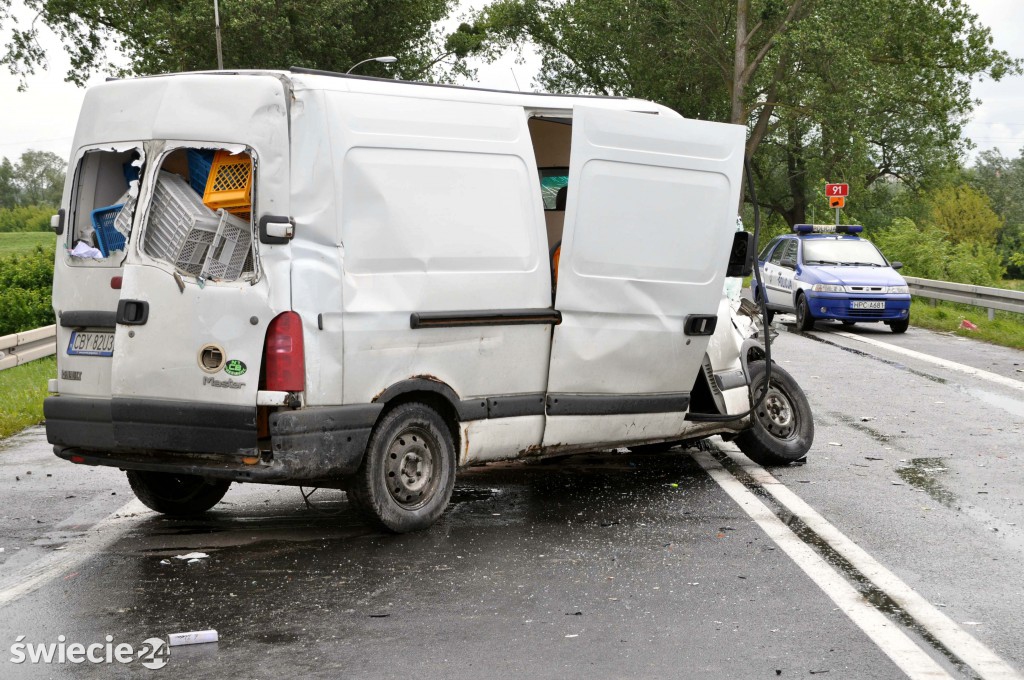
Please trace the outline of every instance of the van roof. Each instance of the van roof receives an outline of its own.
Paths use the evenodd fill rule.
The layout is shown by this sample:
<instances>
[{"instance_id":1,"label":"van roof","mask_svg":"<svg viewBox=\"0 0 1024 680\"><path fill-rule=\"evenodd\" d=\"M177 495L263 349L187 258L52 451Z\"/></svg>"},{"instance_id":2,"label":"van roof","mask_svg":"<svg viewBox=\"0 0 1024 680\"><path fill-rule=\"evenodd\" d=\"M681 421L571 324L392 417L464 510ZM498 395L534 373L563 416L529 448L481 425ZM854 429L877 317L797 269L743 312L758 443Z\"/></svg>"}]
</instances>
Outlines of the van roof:
<instances>
[{"instance_id":1,"label":"van roof","mask_svg":"<svg viewBox=\"0 0 1024 680\"><path fill-rule=\"evenodd\" d=\"M526 92L518 92L472 86L398 80L296 67L287 70L212 70L162 74L122 80L110 78L107 82L218 75L223 76L272 76L291 83L294 88L333 90L367 93L375 93L424 98L524 106L533 109L571 109L576 103L606 108L664 114L678 116L672 109L651 101L620 96Z\"/></svg>"}]
</instances>

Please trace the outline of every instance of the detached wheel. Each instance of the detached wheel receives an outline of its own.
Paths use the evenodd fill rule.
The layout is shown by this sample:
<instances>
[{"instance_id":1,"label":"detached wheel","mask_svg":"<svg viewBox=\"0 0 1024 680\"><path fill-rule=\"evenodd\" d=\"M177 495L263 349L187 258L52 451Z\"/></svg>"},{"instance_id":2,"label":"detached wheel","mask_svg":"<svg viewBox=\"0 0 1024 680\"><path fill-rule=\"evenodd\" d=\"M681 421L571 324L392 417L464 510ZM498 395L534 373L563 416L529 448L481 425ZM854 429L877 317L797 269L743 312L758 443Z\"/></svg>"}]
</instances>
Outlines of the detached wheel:
<instances>
[{"instance_id":1,"label":"detached wheel","mask_svg":"<svg viewBox=\"0 0 1024 680\"><path fill-rule=\"evenodd\" d=\"M806 296L801 294L798 298L796 306L796 325L799 330L803 331L812 330L815 321L810 312Z\"/></svg>"},{"instance_id":2,"label":"detached wheel","mask_svg":"<svg viewBox=\"0 0 1024 680\"><path fill-rule=\"evenodd\" d=\"M789 373L773 364L768 393L752 415L752 426L736 436L735 441L744 454L755 462L766 466L783 465L804 459L813 442L814 430L812 413L805 394ZM765 378L765 362L759 361L750 364L754 397L758 395Z\"/></svg>"},{"instance_id":3,"label":"detached wheel","mask_svg":"<svg viewBox=\"0 0 1024 680\"><path fill-rule=\"evenodd\" d=\"M889 321L888 324L892 332L896 334L900 334L904 333L908 330L909 324L909 318L905 319Z\"/></svg>"},{"instance_id":4,"label":"detached wheel","mask_svg":"<svg viewBox=\"0 0 1024 680\"><path fill-rule=\"evenodd\" d=\"M448 504L454 487L456 459L452 436L446 423L438 413L424 404L410 403L400 405L385 415L375 427L370 439L364 459L349 486L349 496L355 506L368 520L392 532L405 533L429 527L441 516Z\"/></svg>"},{"instance_id":5,"label":"detached wheel","mask_svg":"<svg viewBox=\"0 0 1024 680\"><path fill-rule=\"evenodd\" d=\"M150 509L170 516L183 517L201 514L216 505L223 497L229 489L231 481L208 479L192 475L128 470L126 474L130 485L137 498Z\"/></svg>"}]
</instances>

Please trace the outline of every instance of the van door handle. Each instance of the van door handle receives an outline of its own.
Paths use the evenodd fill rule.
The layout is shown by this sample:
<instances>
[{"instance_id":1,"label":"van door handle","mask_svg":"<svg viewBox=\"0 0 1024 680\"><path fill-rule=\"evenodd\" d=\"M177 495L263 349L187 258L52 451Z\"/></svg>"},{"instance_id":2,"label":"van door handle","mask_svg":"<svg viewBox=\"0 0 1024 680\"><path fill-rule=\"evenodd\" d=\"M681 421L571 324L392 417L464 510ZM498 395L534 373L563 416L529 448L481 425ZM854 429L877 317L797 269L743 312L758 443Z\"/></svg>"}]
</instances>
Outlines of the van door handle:
<instances>
[{"instance_id":1,"label":"van door handle","mask_svg":"<svg viewBox=\"0 0 1024 680\"><path fill-rule=\"evenodd\" d=\"M143 325L148 321L149 304L145 301L123 299L119 300L116 315L116 323L126 325Z\"/></svg>"}]
</instances>

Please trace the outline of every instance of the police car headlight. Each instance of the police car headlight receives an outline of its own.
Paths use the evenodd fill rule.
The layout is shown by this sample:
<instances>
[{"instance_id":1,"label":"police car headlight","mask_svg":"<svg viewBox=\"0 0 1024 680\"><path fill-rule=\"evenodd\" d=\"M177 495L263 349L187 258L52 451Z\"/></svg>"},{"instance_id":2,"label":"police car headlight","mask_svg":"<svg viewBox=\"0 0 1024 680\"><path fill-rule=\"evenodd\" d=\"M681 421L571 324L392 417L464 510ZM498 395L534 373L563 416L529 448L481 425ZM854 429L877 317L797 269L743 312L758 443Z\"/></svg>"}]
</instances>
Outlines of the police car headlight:
<instances>
[{"instance_id":1,"label":"police car headlight","mask_svg":"<svg viewBox=\"0 0 1024 680\"><path fill-rule=\"evenodd\" d=\"M838 293L845 292L845 288L841 285L827 284L814 284L811 289L815 292L833 292Z\"/></svg>"},{"instance_id":2,"label":"police car headlight","mask_svg":"<svg viewBox=\"0 0 1024 680\"><path fill-rule=\"evenodd\" d=\"M909 286L903 285L905 286L890 286L886 288L886 293L901 294L909 294Z\"/></svg>"}]
</instances>

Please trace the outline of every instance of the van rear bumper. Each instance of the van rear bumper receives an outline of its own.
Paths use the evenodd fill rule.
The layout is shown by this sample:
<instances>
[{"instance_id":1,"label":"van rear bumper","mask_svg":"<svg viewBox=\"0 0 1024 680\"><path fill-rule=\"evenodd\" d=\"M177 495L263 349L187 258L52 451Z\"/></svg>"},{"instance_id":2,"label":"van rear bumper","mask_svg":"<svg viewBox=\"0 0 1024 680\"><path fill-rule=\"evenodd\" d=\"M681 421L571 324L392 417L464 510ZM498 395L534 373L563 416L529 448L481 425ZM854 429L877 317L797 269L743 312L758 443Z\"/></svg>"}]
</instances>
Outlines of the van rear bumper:
<instances>
[{"instance_id":1,"label":"van rear bumper","mask_svg":"<svg viewBox=\"0 0 1024 680\"><path fill-rule=\"evenodd\" d=\"M115 398L109 399L66 396L46 397L44 404L47 438L51 444L101 450L106 452L159 450L185 452L224 453L237 453L244 450L253 451L257 447L256 407L228 406L205 403L147 399Z\"/></svg>"},{"instance_id":2,"label":"van rear bumper","mask_svg":"<svg viewBox=\"0 0 1024 680\"><path fill-rule=\"evenodd\" d=\"M256 408L153 400L84 398L58 395L44 400L47 437L57 456L80 464L114 466L119 468L195 475L253 482L282 483L332 479L349 475L358 469L374 423L384 405L374 404L279 411L270 415L270 447L257 441ZM246 464L242 458L259 459L253 464Z\"/></svg>"}]
</instances>

